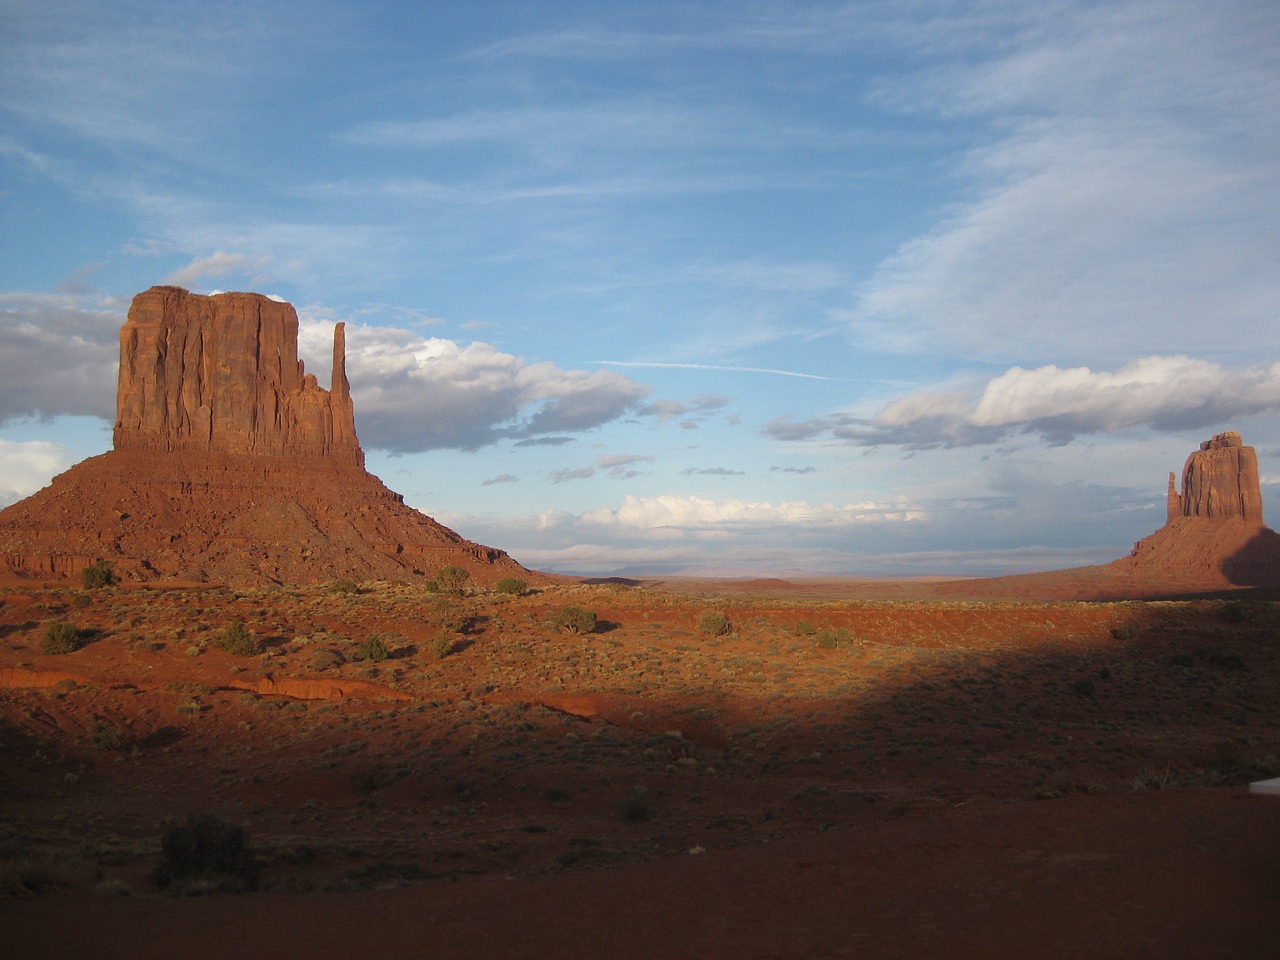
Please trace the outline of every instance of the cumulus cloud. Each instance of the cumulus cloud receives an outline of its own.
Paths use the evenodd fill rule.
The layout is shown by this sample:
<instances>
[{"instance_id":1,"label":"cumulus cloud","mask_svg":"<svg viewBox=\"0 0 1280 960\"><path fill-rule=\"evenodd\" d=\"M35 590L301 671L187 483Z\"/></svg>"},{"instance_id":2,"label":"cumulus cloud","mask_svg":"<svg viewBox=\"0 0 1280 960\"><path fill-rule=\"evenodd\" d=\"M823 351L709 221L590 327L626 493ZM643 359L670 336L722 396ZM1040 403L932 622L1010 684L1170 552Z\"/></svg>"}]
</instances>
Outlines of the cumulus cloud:
<instances>
[{"instance_id":1,"label":"cumulus cloud","mask_svg":"<svg viewBox=\"0 0 1280 960\"><path fill-rule=\"evenodd\" d=\"M49 418L60 415L87 415L113 419L118 360L118 332L127 310L123 304L74 294L10 292L0 294L0 423L19 417Z\"/></svg>"},{"instance_id":2,"label":"cumulus cloud","mask_svg":"<svg viewBox=\"0 0 1280 960\"><path fill-rule=\"evenodd\" d=\"M349 325L347 332L347 369L352 386L361 440L368 447L403 453L445 448L475 450L505 439L551 444L569 442L561 435L585 432L622 417L637 408L648 397L649 387L613 371L567 370L549 362L531 362L481 342L463 344L444 338L426 338L402 329ZM332 325L305 318L300 323L300 342L304 355L325 359L331 343Z\"/></svg>"},{"instance_id":3,"label":"cumulus cloud","mask_svg":"<svg viewBox=\"0 0 1280 960\"><path fill-rule=\"evenodd\" d=\"M895 399L868 418L837 412L797 422L782 416L764 426L764 434L781 441L832 439L864 446L895 445L910 448L952 447L994 443L1013 433L1035 433L1054 443L1064 443L1082 435L1116 432L1138 427L1170 431L1209 427L1280 409L1280 362L1232 370L1210 362L1183 356L1149 356L1134 361L1113 372L1049 365L1034 369L1012 368L987 382L975 395L961 390L924 390Z\"/></svg>"}]
</instances>

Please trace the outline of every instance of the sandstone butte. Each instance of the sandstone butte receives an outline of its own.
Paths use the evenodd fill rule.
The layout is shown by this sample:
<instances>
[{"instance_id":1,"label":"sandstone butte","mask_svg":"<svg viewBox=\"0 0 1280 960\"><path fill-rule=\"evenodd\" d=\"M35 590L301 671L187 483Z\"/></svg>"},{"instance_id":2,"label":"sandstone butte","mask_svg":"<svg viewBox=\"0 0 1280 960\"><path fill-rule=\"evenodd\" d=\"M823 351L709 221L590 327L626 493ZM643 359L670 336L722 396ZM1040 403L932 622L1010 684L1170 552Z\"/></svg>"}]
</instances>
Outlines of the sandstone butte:
<instances>
[{"instance_id":1,"label":"sandstone butte","mask_svg":"<svg viewBox=\"0 0 1280 960\"><path fill-rule=\"evenodd\" d=\"M412 508L365 469L345 366L344 324L335 326L330 389L323 389L297 357L298 319L293 306L252 293L192 294L178 287L157 286L135 297L120 333L120 360L113 450L77 464L34 495L0 511L0 575L42 579L74 577L89 564L104 558L125 580L211 582L239 585L323 582L339 578L405 581L429 577L444 566L461 566L483 585L511 575L534 582L540 579L500 550L473 543Z\"/></svg>"},{"instance_id":2,"label":"sandstone butte","mask_svg":"<svg viewBox=\"0 0 1280 960\"><path fill-rule=\"evenodd\" d=\"M1280 536L1264 524L1256 450L1244 445L1239 432L1226 431L1205 442L1186 459L1178 489L1176 474L1169 474L1166 524L1153 534L1137 542L1129 555L1107 564L1035 574L947 584L938 592L987 596L1080 599L1113 599L1173 597L1257 589L1272 592L1280 589Z\"/></svg>"}]
</instances>

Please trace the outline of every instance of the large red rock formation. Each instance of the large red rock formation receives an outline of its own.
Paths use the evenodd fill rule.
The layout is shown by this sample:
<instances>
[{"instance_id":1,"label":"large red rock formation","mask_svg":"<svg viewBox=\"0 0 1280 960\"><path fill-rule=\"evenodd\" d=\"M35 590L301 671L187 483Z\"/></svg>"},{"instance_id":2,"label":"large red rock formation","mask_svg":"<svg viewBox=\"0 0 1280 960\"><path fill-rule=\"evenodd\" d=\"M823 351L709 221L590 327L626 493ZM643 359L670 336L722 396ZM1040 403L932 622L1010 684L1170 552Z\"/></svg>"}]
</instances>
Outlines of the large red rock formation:
<instances>
[{"instance_id":1,"label":"large red rock formation","mask_svg":"<svg viewBox=\"0 0 1280 960\"><path fill-rule=\"evenodd\" d=\"M1151 535L1137 542L1129 555L1104 565L987 580L977 587L975 581L950 586L950 592L1010 597L1051 597L1077 599L1117 599L1135 597L1185 596L1253 588L1280 592L1280 536L1264 524L1258 465L1255 449L1244 445L1240 433L1229 431L1215 435L1189 456L1184 466L1180 491L1175 485L1175 474L1169 474L1167 523Z\"/></svg>"},{"instance_id":2,"label":"large red rock formation","mask_svg":"<svg viewBox=\"0 0 1280 960\"><path fill-rule=\"evenodd\" d=\"M73 576L96 559L106 559L128 578L226 582L234 584L323 582L335 578L405 580L429 576L446 565L463 566L482 584L507 576L538 579L502 551L474 544L410 507L363 468L346 368L343 325L335 330L331 387L323 390L297 358L298 319L292 307L255 294L194 295L175 287L154 287L135 298L122 332L114 450L76 465L33 496L0 512L0 572L33 577Z\"/></svg>"},{"instance_id":3,"label":"large red rock formation","mask_svg":"<svg viewBox=\"0 0 1280 960\"><path fill-rule=\"evenodd\" d=\"M345 372L344 324L336 324L331 392L320 388L314 375L306 374L297 354L298 317L291 305L248 292L198 296L176 287L156 287L136 296L120 334L120 362L114 449L319 456L362 466L363 459L355 432L353 405Z\"/></svg>"},{"instance_id":4,"label":"large red rock formation","mask_svg":"<svg viewBox=\"0 0 1280 960\"><path fill-rule=\"evenodd\" d=\"M1200 449L1189 456L1182 472L1182 493L1177 493L1174 488L1174 474L1169 475L1169 523L1181 517L1220 519L1235 517L1262 523L1262 506L1257 458L1253 448L1244 446L1239 432L1229 431L1217 435L1201 444Z\"/></svg>"}]
</instances>

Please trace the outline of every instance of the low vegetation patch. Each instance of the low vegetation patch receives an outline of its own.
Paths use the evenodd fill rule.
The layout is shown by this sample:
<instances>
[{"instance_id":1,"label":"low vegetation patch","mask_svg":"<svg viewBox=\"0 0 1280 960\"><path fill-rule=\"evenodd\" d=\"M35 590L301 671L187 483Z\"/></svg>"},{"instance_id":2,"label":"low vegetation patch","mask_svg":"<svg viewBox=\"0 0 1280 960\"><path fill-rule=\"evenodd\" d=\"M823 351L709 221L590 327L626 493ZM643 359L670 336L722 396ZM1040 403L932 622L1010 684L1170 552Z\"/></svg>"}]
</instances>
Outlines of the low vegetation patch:
<instances>
[{"instance_id":1,"label":"low vegetation patch","mask_svg":"<svg viewBox=\"0 0 1280 960\"><path fill-rule=\"evenodd\" d=\"M255 656L262 653L262 646L260 642L245 626L242 621L236 620L223 629L217 641L219 647L236 656Z\"/></svg>"},{"instance_id":2,"label":"low vegetation patch","mask_svg":"<svg viewBox=\"0 0 1280 960\"><path fill-rule=\"evenodd\" d=\"M164 833L161 843L161 860L152 873L152 878L159 887L177 893L242 892L256 890L261 865L256 859L246 831L241 827L227 823L210 813L198 817L192 816L184 824L172 827Z\"/></svg>"},{"instance_id":3,"label":"low vegetation patch","mask_svg":"<svg viewBox=\"0 0 1280 960\"><path fill-rule=\"evenodd\" d=\"M589 634L594 632L597 626L597 617L596 612L575 606L570 606L556 612L553 617L552 622L554 626L573 634Z\"/></svg>"},{"instance_id":4,"label":"low vegetation patch","mask_svg":"<svg viewBox=\"0 0 1280 960\"><path fill-rule=\"evenodd\" d=\"M730 625L728 619L724 613L719 611L707 611L702 614L698 622L698 630L702 633L709 636L722 636L730 633Z\"/></svg>"},{"instance_id":5,"label":"low vegetation patch","mask_svg":"<svg viewBox=\"0 0 1280 960\"><path fill-rule=\"evenodd\" d=\"M112 586L117 582L117 578L110 563L104 560L97 560L82 571L82 582L84 589L89 590Z\"/></svg>"},{"instance_id":6,"label":"low vegetation patch","mask_svg":"<svg viewBox=\"0 0 1280 960\"><path fill-rule=\"evenodd\" d=\"M50 655L59 655L71 653L82 648L85 644L87 637L85 631L66 621L54 621L47 625L41 647L42 653Z\"/></svg>"}]
</instances>

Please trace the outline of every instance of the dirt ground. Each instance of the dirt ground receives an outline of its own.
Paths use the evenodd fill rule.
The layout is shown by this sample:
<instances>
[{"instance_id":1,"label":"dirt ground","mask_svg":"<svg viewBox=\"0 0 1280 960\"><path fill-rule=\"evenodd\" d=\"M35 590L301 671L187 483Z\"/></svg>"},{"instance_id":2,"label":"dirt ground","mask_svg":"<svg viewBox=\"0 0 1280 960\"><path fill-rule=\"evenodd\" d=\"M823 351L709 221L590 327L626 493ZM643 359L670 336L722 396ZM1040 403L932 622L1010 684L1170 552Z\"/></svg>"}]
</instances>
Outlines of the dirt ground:
<instances>
[{"instance_id":1,"label":"dirt ground","mask_svg":"<svg viewBox=\"0 0 1280 960\"><path fill-rule=\"evenodd\" d=\"M1248 782L1280 774L1280 606L1256 599L1094 603L939 596L934 582L608 582L558 585L520 597L481 590L457 596L386 583L293 589L104 589L16 585L0 589L0 928L19 956L504 957L1236 957L1270 952L1280 933L1280 800L1248 794ZM258 867L255 893L227 893L245 881L206 873L157 887L162 836L203 813L246 830ZM73 624L83 646L66 654L42 650L49 623ZM574 608L596 614L595 628L575 633L560 624ZM235 621L248 627L248 646L222 649Z\"/></svg>"}]
</instances>

